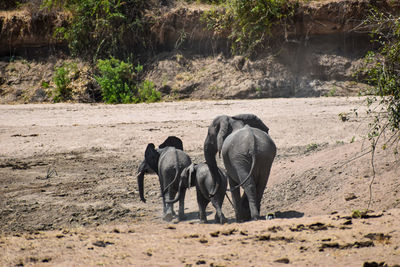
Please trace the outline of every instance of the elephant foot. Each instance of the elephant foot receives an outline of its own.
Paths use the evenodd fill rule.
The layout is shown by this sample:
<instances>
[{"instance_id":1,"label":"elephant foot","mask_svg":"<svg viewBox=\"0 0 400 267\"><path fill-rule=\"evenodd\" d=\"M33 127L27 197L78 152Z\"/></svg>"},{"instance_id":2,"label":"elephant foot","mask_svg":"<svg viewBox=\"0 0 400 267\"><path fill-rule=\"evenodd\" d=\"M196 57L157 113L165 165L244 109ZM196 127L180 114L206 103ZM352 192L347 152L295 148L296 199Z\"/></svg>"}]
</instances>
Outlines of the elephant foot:
<instances>
[{"instance_id":1,"label":"elephant foot","mask_svg":"<svg viewBox=\"0 0 400 267\"><path fill-rule=\"evenodd\" d=\"M176 224L180 222L180 219L178 218L174 218L172 221L172 223Z\"/></svg>"},{"instance_id":2,"label":"elephant foot","mask_svg":"<svg viewBox=\"0 0 400 267\"><path fill-rule=\"evenodd\" d=\"M275 218L275 215L272 213L268 213L267 218L267 220L271 220Z\"/></svg>"},{"instance_id":3,"label":"elephant foot","mask_svg":"<svg viewBox=\"0 0 400 267\"><path fill-rule=\"evenodd\" d=\"M200 219L200 223L203 224L207 224L208 223L207 219Z\"/></svg>"},{"instance_id":4,"label":"elephant foot","mask_svg":"<svg viewBox=\"0 0 400 267\"><path fill-rule=\"evenodd\" d=\"M216 214L215 217L215 222L218 223L223 224L227 223L227 220L223 214L222 213L221 217Z\"/></svg>"},{"instance_id":5,"label":"elephant foot","mask_svg":"<svg viewBox=\"0 0 400 267\"><path fill-rule=\"evenodd\" d=\"M174 216L172 213L168 213L164 215L163 220L169 222L173 220Z\"/></svg>"}]
</instances>

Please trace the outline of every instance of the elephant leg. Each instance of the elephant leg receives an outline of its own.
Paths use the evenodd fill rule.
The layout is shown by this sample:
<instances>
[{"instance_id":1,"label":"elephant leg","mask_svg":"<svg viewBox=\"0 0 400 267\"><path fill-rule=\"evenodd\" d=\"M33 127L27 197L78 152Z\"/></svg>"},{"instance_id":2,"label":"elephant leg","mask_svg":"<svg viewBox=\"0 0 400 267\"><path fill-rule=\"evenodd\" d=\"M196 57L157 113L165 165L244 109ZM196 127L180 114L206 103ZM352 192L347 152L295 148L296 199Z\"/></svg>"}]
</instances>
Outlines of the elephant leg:
<instances>
[{"instance_id":1,"label":"elephant leg","mask_svg":"<svg viewBox=\"0 0 400 267\"><path fill-rule=\"evenodd\" d=\"M237 190L231 191L231 195L234 208L235 212L236 222L240 222L241 220L241 205L240 188L235 189ZM237 185L237 183L231 179L229 179L230 189L235 188Z\"/></svg>"},{"instance_id":2,"label":"elephant leg","mask_svg":"<svg viewBox=\"0 0 400 267\"><path fill-rule=\"evenodd\" d=\"M205 198L204 197L200 191L200 189L197 189L196 191L197 195L197 199L199 210L199 218L201 223L207 223L206 208L209 202L210 201Z\"/></svg>"},{"instance_id":3,"label":"elephant leg","mask_svg":"<svg viewBox=\"0 0 400 267\"><path fill-rule=\"evenodd\" d=\"M229 185L231 190L236 187L239 184L234 180L235 178L238 182L238 178L236 170L234 166L231 162L231 160L227 154L223 154L223 158L224 164L228 174L228 179ZM238 188L232 191L231 191L231 195L233 204L233 206L235 213L236 222L240 222L240 215L241 211L240 202L240 188Z\"/></svg>"},{"instance_id":4,"label":"elephant leg","mask_svg":"<svg viewBox=\"0 0 400 267\"><path fill-rule=\"evenodd\" d=\"M244 192L243 194L240 201L241 211L240 215L240 219L243 221L249 221L251 219L251 215L250 211L248 198L246 194Z\"/></svg>"},{"instance_id":5,"label":"elephant leg","mask_svg":"<svg viewBox=\"0 0 400 267\"><path fill-rule=\"evenodd\" d=\"M244 220L248 220L248 213L250 212L252 220L259 220L259 210L257 207L257 192L254 174L250 176L248 180L246 179L250 173L251 159L246 158L242 158L240 162L238 159L236 166L236 172L240 182L246 180L244 183L242 186L244 190L244 194L241 200L240 206L243 208L241 214ZM248 204L245 203L247 200Z\"/></svg>"},{"instance_id":6,"label":"elephant leg","mask_svg":"<svg viewBox=\"0 0 400 267\"><path fill-rule=\"evenodd\" d=\"M267 186L269 176L271 168L271 164L267 164L269 165L264 165L264 169L261 170L257 176L256 180L257 196L257 207L259 212L261 213L261 203L264 193L265 189Z\"/></svg>"},{"instance_id":7,"label":"elephant leg","mask_svg":"<svg viewBox=\"0 0 400 267\"><path fill-rule=\"evenodd\" d=\"M227 222L227 221L223 213L222 214L222 209L223 197L222 200L217 198L216 199L216 195L215 197L211 198L211 201L216 211L215 217L215 221L221 224L223 224Z\"/></svg>"},{"instance_id":8,"label":"elephant leg","mask_svg":"<svg viewBox=\"0 0 400 267\"><path fill-rule=\"evenodd\" d=\"M186 189L182 189L180 193L179 206L179 220L183 220L184 218L184 203L186 191Z\"/></svg>"},{"instance_id":9,"label":"elephant leg","mask_svg":"<svg viewBox=\"0 0 400 267\"><path fill-rule=\"evenodd\" d=\"M167 206L165 200L165 195L163 194L164 186L163 188L163 183L161 181L161 177L159 176L160 187L162 199L163 207L163 215L164 217L167 211Z\"/></svg>"},{"instance_id":10,"label":"elephant leg","mask_svg":"<svg viewBox=\"0 0 400 267\"><path fill-rule=\"evenodd\" d=\"M251 183L244 185L244 190L248 200L248 204L250 211L252 221L253 220L258 220L260 216L259 211L259 209L257 203L258 201L257 196L257 192L256 187L254 183L254 181L249 182Z\"/></svg>"},{"instance_id":11,"label":"elephant leg","mask_svg":"<svg viewBox=\"0 0 400 267\"><path fill-rule=\"evenodd\" d=\"M253 220L258 220L259 218L259 209L257 204L258 200L257 195L257 189L255 181L255 178L252 174L247 181L243 184L244 194L241 200L242 201L241 205L243 208L242 215L243 213L244 220L248 220L248 213L250 213L252 221ZM243 181L249 174L249 170L244 169L240 169L238 168L237 170L240 181Z\"/></svg>"},{"instance_id":12,"label":"elephant leg","mask_svg":"<svg viewBox=\"0 0 400 267\"><path fill-rule=\"evenodd\" d=\"M263 194L265 190L267 182L268 177L268 175L266 180L264 175L258 179L257 188L257 194L256 192L257 198L256 203L258 211L261 212L261 203L263 196Z\"/></svg>"},{"instance_id":13,"label":"elephant leg","mask_svg":"<svg viewBox=\"0 0 400 267\"><path fill-rule=\"evenodd\" d=\"M163 219L166 221L171 221L175 215L173 208L173 203L166 203L165 206L165 210ZM170 190L169 190L165 193L164 198L170 200L175 198L176 192L174 192Z\"/></svg>"}]
</instances>

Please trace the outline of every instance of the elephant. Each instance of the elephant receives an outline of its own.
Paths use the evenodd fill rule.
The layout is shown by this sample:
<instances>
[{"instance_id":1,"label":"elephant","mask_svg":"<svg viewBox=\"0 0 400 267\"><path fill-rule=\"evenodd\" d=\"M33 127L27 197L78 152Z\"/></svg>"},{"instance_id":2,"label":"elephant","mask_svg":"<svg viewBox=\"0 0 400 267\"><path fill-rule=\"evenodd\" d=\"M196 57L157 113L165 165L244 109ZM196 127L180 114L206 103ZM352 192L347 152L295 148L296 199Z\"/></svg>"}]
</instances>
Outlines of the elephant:
<instances>
[{"instance_id":1,"label":"elephant","mask_svg":"<svg viewBox=\"0 0 400 267\"><path fill-rule=\"evenodd\" d=\"M144 175L147 171L152 170L158 175L163 203L163 219L167 221L171 221L175 215L173 208L173 203L167 203L166 200L173 199L179 190L180 176L182 170L191 164L191 159L183 150L182 141L176 137L168 137L167 140L156 149L153 143L148 143L145 153L145 158L138 168L139 173L137 177L138 182L140 199L144 202L146 201L144 197L143 189ZM179 220L184 219L184 200L186 191L183 187L179 193Z\"/></svg>"},{"instance_id":2,"label":"elephant","mask_svg":"<svg viewBox=\"0 0 400 267\"><path fill-rule=\"evenodd\" d=\"M210 197L210 193L213 188L213 180L207 164L203 163L198 164L192 163L191 165L183 169L181 175L181 180L178 188L189 188L193 186L196 186L197 201L199 209L199 218L201 223L207 223L206 210L207 205L211 202L216 210L215 221L223 224L227 222L226 218L222 212L222 206L226 192L227 184L227 174L223 170L219 169L220 174L222 179L218 190L214 196ZM177 196L171 203L175 202L180 198ZM183 191L184 190L180 190L178 194Z\"/></svg>"},{"instance_id":3,"label":"elephant","mask_svg":"<svg viewBox=\"0 0 400 267\"><path fill-rule=\"evenodd\" d=\"M276 146L269 134L269 129L255 114L240 114L232 117L225 115L218 116L214 119L208 129L208 133L204 143L204 155L212 176L214 188L211 193L211 196L217 192L221 182L221 178L215 158L217 153L222 156L225 167L227 171L229 184L236 216L236 221L256 220L260 219L260 207L262 196L269 178L270 170L276 154ZM244 191L242 197L240 194L240 186Z\"/></svg>"}]
</instances>

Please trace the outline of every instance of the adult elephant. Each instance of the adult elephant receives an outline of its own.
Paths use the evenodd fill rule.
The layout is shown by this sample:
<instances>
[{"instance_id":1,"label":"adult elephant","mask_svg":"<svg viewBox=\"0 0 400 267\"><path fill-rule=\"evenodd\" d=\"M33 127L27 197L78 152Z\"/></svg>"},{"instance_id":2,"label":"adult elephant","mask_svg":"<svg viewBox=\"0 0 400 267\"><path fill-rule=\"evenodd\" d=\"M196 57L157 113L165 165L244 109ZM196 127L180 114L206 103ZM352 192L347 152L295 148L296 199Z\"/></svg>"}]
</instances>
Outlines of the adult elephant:
<instances>
[{"instance_id":1,"label":"adult elephant","mask_svg":"<svg viewBox=\"0 0 400 267\"><path fill-rule=\"evenodd\" d=\"M232 117L223 115L216 117L208 128L208 133L204 143L204 154L206 162L209 167L215 185L211 195L216 193L221 183L221 176L219 172L215 157L218 152L222 156L227 173L237 221L256 220L260 218L260 204L269 176L271 167L276 154L276 147L273 141L268 134L269 130L267 126L256 116L252 114L241 114ZM244 189L244 194L240 196L240 187Z\"/></svg>"},{"instance_id":2,"label":"adult elephant","mask_svg":"<svg viewBox=\"0 0 400 267\"><path fill-rule=\"evenodd\" d=\"M147 171L152 170L158 175L159 179L163 205L163 219L167 221L171 221L175 215L173 208L173 203L167 203L166 200L172 200L180 189L181 191L179 194L179 219L182 220L184 216L184 201L186 190L185 188L179 189L180 176L182 170L191 164L191 158L182 150L183 148L182 141L178 138L173 136L166 139L157 150L152 142L148 144L145 153L145 159L140 165L138 171L139 173L137 177L138 182L140 199L144 202L146 201L144 197L144 175Z\"/></svg>"}]
</instances>

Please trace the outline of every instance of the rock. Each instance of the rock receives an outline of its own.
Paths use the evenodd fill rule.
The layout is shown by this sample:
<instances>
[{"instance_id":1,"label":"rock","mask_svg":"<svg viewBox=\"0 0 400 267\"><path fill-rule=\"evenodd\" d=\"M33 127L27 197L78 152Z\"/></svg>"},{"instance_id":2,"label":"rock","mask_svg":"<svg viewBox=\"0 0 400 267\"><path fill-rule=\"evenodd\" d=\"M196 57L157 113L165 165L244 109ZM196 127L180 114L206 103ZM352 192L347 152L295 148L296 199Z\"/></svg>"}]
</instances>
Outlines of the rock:
<instances>
[{"instance_id":1,"label":"rock","mask_svg":"<svg viewBox=\"0 0 400 267\"><path fill-rule=\"evenodd\" d=\"M275 260L275 262L280 263L289 264L290 262L291 261L287 258L282 258Z\"/></svg>"},{"instance_id":2,"label":"rock","mask_svg":"<svg viewBox=\"0 0 400 267\"><path fill-rule=\"evenodd\" d=\"M232 66L236 68L238 70L242 70L243 67L245 62L245 58L242 56L235 56L232 60Z\"/></svg>"},{"instance_id":3,"label":"rock","mask_svg":"<svg viewBox=\"0 0 400 267\"><path fill-rule=\"evenodd\" d=\"M345 200L348 201L352 200L357 199L357 196L353 193L349 193L345 195Z\"/></svg>"}]
</instances>

